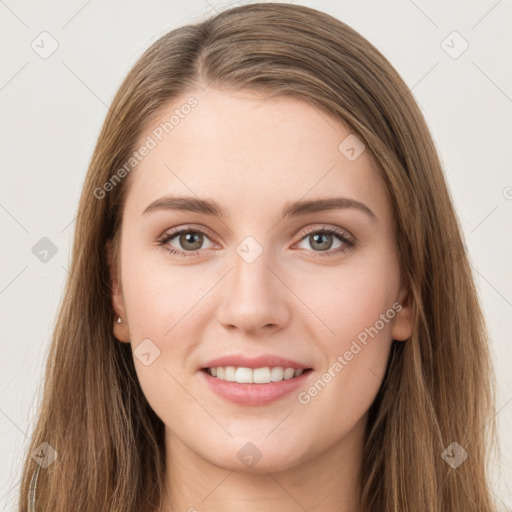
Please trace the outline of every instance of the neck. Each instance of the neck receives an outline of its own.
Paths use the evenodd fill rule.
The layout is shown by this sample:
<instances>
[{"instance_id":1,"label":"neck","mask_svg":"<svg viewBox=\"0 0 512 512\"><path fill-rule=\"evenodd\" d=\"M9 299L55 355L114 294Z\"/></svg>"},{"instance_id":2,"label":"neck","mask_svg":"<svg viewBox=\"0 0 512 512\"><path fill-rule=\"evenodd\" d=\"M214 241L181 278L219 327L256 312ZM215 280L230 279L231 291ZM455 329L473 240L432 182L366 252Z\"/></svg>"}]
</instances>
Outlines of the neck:
<instances>
[{"instance_id":1,"label":"neck","mask_svg":"<svg viewBox=\"0 0 512 512\"><path fill-rule=\"evenodd\" d=\"M167 464L166 487L160 512L197 512L201 511L216 512L266 512L273 509L282 512L296 512L300 511L317 512L329 510L335 512L358 512L358 496L366 414L355 427L334 445L329 446L315 458L309 458L305 453L302 462L288 469L256 472L237 472L224 469L207 461L181 442L170 430L166 428L166 460Z\"/></svg>"}]
</instances>

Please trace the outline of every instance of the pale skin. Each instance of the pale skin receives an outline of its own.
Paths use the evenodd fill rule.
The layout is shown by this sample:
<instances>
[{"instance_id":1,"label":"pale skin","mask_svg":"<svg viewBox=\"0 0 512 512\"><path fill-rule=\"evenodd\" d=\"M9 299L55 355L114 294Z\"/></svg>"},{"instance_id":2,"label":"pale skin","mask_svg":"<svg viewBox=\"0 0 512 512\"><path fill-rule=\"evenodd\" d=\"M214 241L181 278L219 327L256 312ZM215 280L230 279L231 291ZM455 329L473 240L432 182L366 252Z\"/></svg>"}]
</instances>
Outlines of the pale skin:
<instances>
[{"instance_id":1,"label":"pale skin","mask_svg":"<svg viewBox=\"0 0 512 512\"><path fill-rule=\"evenodd\" d=\"M148 367L134 356L138 378L148 402L165 425L167 476L161 511L254 512L330 511L355 512L357 478L360 470L367 413L382 382L392 340L406 341L412 330L412 312L408 289L402 281L389 196L366 150L352 162L337 147L351 132L331 116L298 99L287 97L269 99L251 91L222 91L211 87L175 98L141 137L141 142L193 94L199 104L140 162L129 178L132 182L123 210L120 265L111 264L114 309L124 322L113 327L117 340L132 343L132 350L148 338L161 352ZM403 307L308 404L299 403L296 391L264 406L240 406L214 395L199 377L200 366L209 360L226 354L275 354L301 362L313 368L300 392L309 389L363 331L373 324L396 302ZM215 200L223 210L224 217L162 208L142 214L153 201L169 195ZM342 196L360 202L373 211L373 216L361 208L347 207L282 218L282 209L290 202ZM248 264L235 250L250 235L263 250L256 260ZM174 226L205 231L196 241L176 235L162 246L157 241ZM236 455L250 441L262 454L260 461L248 468ZM335 233L315 242L313 234L332 227L356 241L351 249ZM191 254L183 257L167 252L169 248Z\"/></svg>"}]
</instances>

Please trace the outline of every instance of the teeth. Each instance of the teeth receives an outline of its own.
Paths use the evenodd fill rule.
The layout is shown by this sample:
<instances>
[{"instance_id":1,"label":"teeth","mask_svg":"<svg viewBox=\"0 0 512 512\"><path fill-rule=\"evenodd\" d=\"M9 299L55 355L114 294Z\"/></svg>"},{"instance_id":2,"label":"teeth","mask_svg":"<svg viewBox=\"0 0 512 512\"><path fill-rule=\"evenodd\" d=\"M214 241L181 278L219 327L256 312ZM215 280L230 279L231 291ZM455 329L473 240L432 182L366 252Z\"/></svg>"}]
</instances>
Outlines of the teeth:
<instances>
[{"instance_id":1,"label":"teeth","mask_svg":"<svg viewBox=\"0 0 512 512\"><path fill-rule=\"evenodd\" d=\"M224 372L224 380L227 381L231 382L235 382L235 371L236 371L235 367L225 367Z\"/></svg>"},{"instance_id":2,"label":"teeth","mask_svg":"<svg viewBox=\"0 0 512 512\"><path fill-rule=\"evenodd\" d=\"M241 383L262 383L277 382L283 380L287 380L299 376L303 373L303 369L299 369L278 367L265 367L252 369L244 367L236 367L231 366L227 367L213 367L208 369L209 374L217 378L225 381Z\"/></svg>"},{"instance_id":3,"label":"teeth","mask_svg":"<svg viewBox=\"0 0 512 512\"><path fill-rule=\"evenodd\" d=\"M259 368L252 370L253 383L267 383L271 382L271 371L269 367L265 367L263 368Z\"/></svg>"},{"instance_id":4,"label":"teeth","mask_svg":"<svg viewBox=\"0 0 512 512\"><path fill-rule=\"evenodd\" d=\"M294 369L290 368L286 368L284 371L284 379L289 379L293 378L294 374Z\"/></svg>"},{"instance_id":5,"label":"teeth","mask_svg":"<svg viewBox=\"0 0 512 512\"><path fill-rule=\"evenodd\" d=\"M234 380L239 383L253 383L254 381L253 374L253 370L248 368L240 367L238 369L237 367L235 374L235 378Z\"/></svg>"},{"instance_id":6,"label":"teeth","mask_svg":"<svg viewBox=\"0 0 512 512\"><path fill-rule=\"evenodd\" d=\"M284 372L282 367L275 367L271 369L271 379L273 382L283 380L283 374Z\"/></svg>"}]
</instances>

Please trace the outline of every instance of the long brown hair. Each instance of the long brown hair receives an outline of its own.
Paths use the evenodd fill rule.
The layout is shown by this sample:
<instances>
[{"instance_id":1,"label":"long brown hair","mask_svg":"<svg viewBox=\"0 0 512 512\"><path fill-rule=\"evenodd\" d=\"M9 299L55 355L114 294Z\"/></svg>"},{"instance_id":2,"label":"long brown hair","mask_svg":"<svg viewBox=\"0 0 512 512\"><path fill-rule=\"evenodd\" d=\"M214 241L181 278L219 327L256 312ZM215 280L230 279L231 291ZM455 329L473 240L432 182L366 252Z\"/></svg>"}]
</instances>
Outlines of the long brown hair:
<instances>
[{"instance_id":1,"label":"long brown hair","mask_svg":"<svg viewBox=\"0 0 512 512\"><path fill-rule=\"evenodd\" d=\"M384 382L370 410L360 484L361 510L387 512L495 511L488 488L487 461L490 449L495 447L494 388L486 330L458 222L431 135L410 91L384 56L357 32L329 15L304 6L264 2L232 8L199 23L178 28L161 37L139 58L116 94L101 131L84 184L78 210L71 266L47 362L44 393L33 437L26 458L20 492L20 512L27 511L31 477L39 470L34 502L36 511L156 511L160 503L165 475L164 428L143 395L136 376L130 345L116 341L112 331L114 316L106 252L107 241L113 241L115 259L129 174L101 193L97 193L130 158L147 123L172 99L201 87L257 90L274 96L293 95L334 116L360 138L376 162L387 187L393 207L402 274L410 285L415 321L412 337L403 343L394 343ZM44 442L59 454L53 463L42 469L31 455ZM469 455L457 468L447 462L455 453Z\"/></svg>"}]
</instances>

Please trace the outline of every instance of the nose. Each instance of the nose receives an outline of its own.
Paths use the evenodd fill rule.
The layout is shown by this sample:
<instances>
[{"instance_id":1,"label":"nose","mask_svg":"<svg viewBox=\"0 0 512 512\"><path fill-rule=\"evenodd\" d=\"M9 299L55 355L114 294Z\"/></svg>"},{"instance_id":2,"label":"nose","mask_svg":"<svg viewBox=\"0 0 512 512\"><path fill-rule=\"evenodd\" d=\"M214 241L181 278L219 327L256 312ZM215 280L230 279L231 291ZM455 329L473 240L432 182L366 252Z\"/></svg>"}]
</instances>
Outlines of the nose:
<instances>
[{"instance_id":1,"label":"nose","mask_svg":"<svg viewBox=\"0 0 512 512\"><path fill-rule=\"evenodd\" d=\"M258 334L268 334L269 332L282 329L288 324L290 317L289 301L293 295L284 284L286 280L277 273L266 250L254 261L249 263L237 254L234 255L233 267L223 281L223 286L219 292L225 297L217 311L218 321L225 327L229 329L237 328L247 333Z\"/></svg>"}]
</instances>

